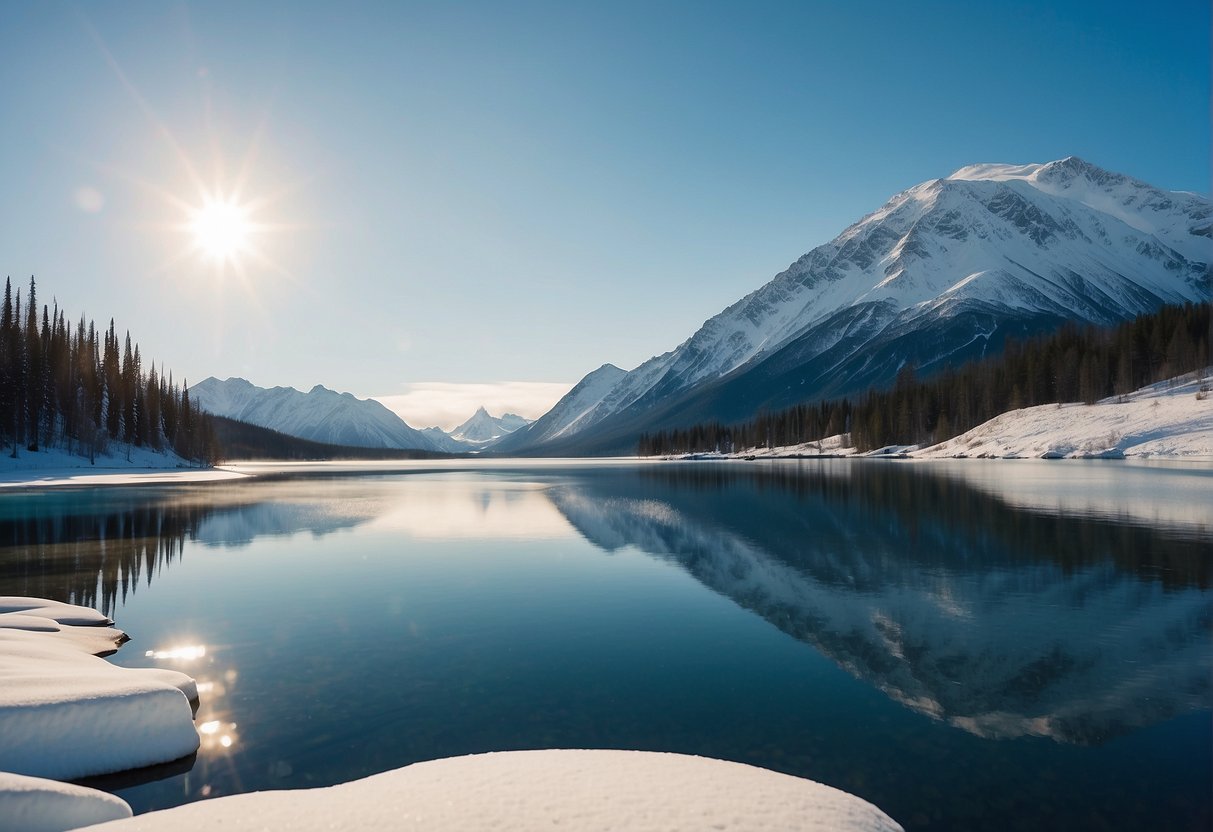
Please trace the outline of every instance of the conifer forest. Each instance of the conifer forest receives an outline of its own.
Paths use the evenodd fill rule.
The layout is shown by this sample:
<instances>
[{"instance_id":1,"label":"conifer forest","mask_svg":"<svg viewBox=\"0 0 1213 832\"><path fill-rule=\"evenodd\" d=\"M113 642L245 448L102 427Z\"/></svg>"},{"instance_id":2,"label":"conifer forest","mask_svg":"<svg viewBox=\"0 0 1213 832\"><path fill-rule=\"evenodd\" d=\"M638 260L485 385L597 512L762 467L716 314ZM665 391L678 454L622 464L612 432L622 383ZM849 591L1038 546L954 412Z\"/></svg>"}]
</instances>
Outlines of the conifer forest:
<instances>
[{"instance_id":1,"label":"conifer forest","mask_svg":"<svg viewBox=\"0 0 1213 832\"><path fill-rule=\"evenodd\" d=\"M57 301L39 306L35 281L32 277L25 297L6 280L0 323L0 437L6 453L13 456L55 447L94 460L98 454L129 455L132 448L171 451L193 464L210 464L217 460L218 450L210 417L191 404L185 380L178 385L171 374L145 358L128 332L120 336L112 319L103 331L83 316L73 325Z\"/></svg>"}]
</instances>

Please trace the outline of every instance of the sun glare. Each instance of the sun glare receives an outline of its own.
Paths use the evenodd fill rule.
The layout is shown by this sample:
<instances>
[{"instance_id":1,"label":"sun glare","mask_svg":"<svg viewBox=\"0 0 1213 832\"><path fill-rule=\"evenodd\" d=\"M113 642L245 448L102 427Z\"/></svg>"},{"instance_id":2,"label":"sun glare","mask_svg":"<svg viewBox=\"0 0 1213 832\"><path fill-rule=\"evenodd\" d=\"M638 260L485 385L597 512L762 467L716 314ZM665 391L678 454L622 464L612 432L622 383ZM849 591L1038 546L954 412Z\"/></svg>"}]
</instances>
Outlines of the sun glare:
<instances>
[{"instance_id":1,"label":"sun glare","mask_svg":"<svg viewBox=\"0 0 1213 832\"><path fill-rule=\"evenodd\" d=\"M249 210L233 201L222 199L210 199L192 213L189 225L197 250L221 264L231 263L249 247L253 226L249 218Z\"/></svg>"}]
</instances>

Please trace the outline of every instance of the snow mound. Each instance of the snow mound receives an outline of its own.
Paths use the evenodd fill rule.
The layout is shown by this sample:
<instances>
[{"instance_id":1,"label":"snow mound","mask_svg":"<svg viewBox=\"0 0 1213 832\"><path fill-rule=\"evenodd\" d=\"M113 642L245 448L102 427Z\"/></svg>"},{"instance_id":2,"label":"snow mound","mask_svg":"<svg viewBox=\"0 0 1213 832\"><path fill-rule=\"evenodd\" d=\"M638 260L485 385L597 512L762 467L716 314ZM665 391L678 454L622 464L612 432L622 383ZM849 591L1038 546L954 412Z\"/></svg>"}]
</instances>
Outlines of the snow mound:
<instances>
[{"instance_id":1,"label":"snow mound","mask_svg":"<svg viewBox=\"0 0 1213 832\"><path fill-rule=\"evenodd\" d=\"M1076 403L1044 405L1008 411L955 438L912 454L917 457L1076 458L1175 457L1212 458L1213 450L1213 375L1206 371L1201 378L1175 379L1146 387L1125 397L1111 397L1092 405Z\"/></svg>"},{"instance_id":2,"label":"snow mound","mask_svg":"<svg viewBox=\"0 0 1213 832\"><path fill-rule=\"evenodd\" d=\"M94 789L0 771L0 818L5 829L14 832L61 832L79 827L130 817L132 813L130 806L118 797Z\"/></svg>"},{"instance_id":3,"label":"snow mound","mask_svg":"<svg viewBox=\"0 0 1213 832\"><path fill-rule=\"evenodd\" d=\"M96 624L109 624L109 620L96 611L42 599L0 598L0 753L0 771L60 779L71 779L126 770L171 761L195 752L199 746L190 699L197 699L197 685L190 676L166 669L129 669L113 665L94 654L112 652L126 637L121 631L105 626L78 626L74 622L91 620Z\"/></svg>"},{"instance_id":4,"label":"snow mound","mask_svg":"<svg viewBox=\"0 0 1213 832\"><path fill-rule=\"evenodd\" d=\"M660 830L683 829L750 830L818 830L836 832L891 832L902 828L874 806L857 797L822 784L742 764L676 754L611 750L551 750L490 753L425 762L333 787L293 791L272 791L220 798L151 813L97 827L115 832L217 828L236 830L290 829L335 831L373 829L530 830L556 827L572 830Z\"/></svg>"},{"instance_id":5,"label":"snow mound","mask_svg":"<svg viewBox=\"0 0 1213 832\"><path fill-rule=\"evenodd\" d=\"M70 625L98 626L111 625L113 621L95 609L41 598L18 596L0 596L0 614L20 613L54 623Z\"/></svg>"}]
</instances>

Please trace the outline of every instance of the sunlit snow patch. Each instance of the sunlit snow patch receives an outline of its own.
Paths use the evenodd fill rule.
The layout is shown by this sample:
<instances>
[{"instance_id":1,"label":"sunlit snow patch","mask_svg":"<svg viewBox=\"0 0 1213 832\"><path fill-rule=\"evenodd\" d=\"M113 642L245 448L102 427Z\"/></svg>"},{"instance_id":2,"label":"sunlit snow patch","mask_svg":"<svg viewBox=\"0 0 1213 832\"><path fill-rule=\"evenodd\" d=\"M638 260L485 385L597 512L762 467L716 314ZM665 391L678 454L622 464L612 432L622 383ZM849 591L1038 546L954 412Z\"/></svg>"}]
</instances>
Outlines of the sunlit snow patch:
<instances>
[{"instance_id":1,"label":"sunlit snow patch","mask_svg":"<svg viewBox=\"0 0 1213 832\"><path fill-rule=\"evenodd\" d=\"M57 832L128 817L132 814L130 806L120 798L91 788L0 771L0 821L4 829L25 832Z\"/></svg>"},{"instance_id":2,"label":"sunlit snow patch","mask_svg":"<svg viewBox=\"0 0 1213 832\"><path fill-rule=\"evenodd\" d=\"M151 813L97 827L114 832L221 828L225 830L343 830L374 829L527 830L557 828L568 830L658 830L681 829L754 830L816 830L836 832L891 832L902 828L874 806L857 797L822 784L742 764L675 754L610 750L551 750L491 753L425 762L337 786L298 791L272 791L224 797Z\"/></svg>"},{"instance_id":3,"label":"sunlit snow patch","mask_svg":"<svg viewBox=\"0 0 1213 832\"><path fill-rule=\"evenodd\" d=\"M0 770L57 779L70 779L125 770L171 761L192 753L200 746L189 699L198 697L194 680L185 674L165 669L132 669L115 666L94 654L110 652L126 637L120 631L106 626L80 626L77 622L106 625L110 620L94 610L45 600L0 597L0 750Z\"/></svg>"}]
</instances>

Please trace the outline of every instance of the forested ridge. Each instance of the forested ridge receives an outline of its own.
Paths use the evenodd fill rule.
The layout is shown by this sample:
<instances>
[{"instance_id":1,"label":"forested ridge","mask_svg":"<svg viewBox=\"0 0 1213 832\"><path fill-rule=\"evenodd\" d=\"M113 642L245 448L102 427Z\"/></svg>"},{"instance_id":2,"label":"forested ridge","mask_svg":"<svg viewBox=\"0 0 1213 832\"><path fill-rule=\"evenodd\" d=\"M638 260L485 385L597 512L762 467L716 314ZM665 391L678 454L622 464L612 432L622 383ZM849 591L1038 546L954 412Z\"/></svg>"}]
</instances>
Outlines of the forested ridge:
<instances>
[{"instance_id":1,"label":"forested ridge","mask_svg":"<svg viewBox=\"0 0 1213 832\"><path fill-rule=\"evenodd\" d=\"M1052 403L1081 401L1090 404L1109 396L1126 394L1144 386L1204 368L1210 364L1210 302L1168 306L1112 327L1067 325L1052 334L1023 341L1008 341L1003 353L919 379L912 365L903 366L892 389L869 391L861 397L812 402L758 415L742 424L703 423L641 435L637 446L640 455L743 451L747 449L782 447L814 442L834 435L850 433L850 443L862 452L890 445L927 445L945 441L1012 409Z\"/></svg>"},{"instance_id":2,"label":"forested ridge","mask_svg":"<svg viewBox=\"0 0 1213 832\"><path fill-rule=\"evenodd\" d=\"M132 343L129 330L121 341L112 318L104 331L82 315L73 327L57 302L38 308L36 283L31 277L26 297L7 280L0 317L0 439L10 457L55 446L94 460L97 453L119 453L141 447L159 451L171 450L192 463L207 464L215 461L218 452L211 418L191 404L186 383L175 384L171 372L157 371L153 361L144 362L138 343Z\"/></svg>"}]
</instances>

